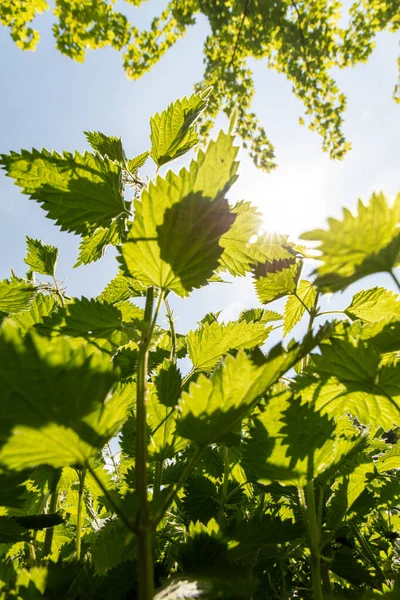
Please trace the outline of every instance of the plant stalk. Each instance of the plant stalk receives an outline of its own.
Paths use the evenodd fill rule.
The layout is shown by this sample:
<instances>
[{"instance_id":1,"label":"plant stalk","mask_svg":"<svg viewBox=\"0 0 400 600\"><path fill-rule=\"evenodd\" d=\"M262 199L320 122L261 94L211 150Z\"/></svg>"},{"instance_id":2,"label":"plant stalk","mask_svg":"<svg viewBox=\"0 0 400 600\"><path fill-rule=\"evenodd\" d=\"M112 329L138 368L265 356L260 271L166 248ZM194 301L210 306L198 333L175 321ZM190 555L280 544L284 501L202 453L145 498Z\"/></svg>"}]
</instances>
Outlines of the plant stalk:
<instances>
[{"instance_id":1,"label":"plant stalk","mask_svg":"<svg viewBox=\"0 0 400 600\"><path fill-rule=\"evenodd\" d=\"M76 557L79 562L81 555L82 521L83 523L83 503L84 489L86 473L86 469L85 468L78 472L79 480L79 493L78 497L77 518L76 534L75 541Z\"/></svg>"},{"instance_id":2,"label":"plant stalk","mask_svg":"<svg viewBox=\"0 0 400 600\"><path fill-rule=\"evenodd\" d=\"M136 471L136 490L140 506L136 521L137 537L138 600L152 600L154 595L154 568L153 547L154 525L151 521L148 500L147 459L147 429L146 406L147 392L148 350L155 324L164 294L160 291L156 309L153 315L154 295L154 289L150 286L147 290L142 336L139 347L137 374L136 419L136 457L135 461Z\"/></svg>"},{"instance_id":3,"label":"plant stalk","mask_svg":"<svg viewBox=\"0 0 400 600\"><path fill-rule=\"evenodd\" d=\"M228 448L225 444L223 447L224 471L222 490L222 495L221 499L219 515L220 519L222 519L224 514L225 505L227 500L228 493L229 479L230 471L229 456L229 452Z\"/></svg>"},{"instance_id":4,"label":"plant stalk","mask_svg":"<svg viewBox=\"0 0 400 600\"><path fill-rule=\"evenodd\" d=\"M52 483L52 487L50 495L50 501L48 507L47 513L54 513L57 511L58 499L58 493L57 489L58 485L61 475L61 471L58 471L55 475ZM43 556L46 557L52 553L52 545L54 534L54 527L51 527L46 530L43 548Z\"/></svg>"}]
</instances>

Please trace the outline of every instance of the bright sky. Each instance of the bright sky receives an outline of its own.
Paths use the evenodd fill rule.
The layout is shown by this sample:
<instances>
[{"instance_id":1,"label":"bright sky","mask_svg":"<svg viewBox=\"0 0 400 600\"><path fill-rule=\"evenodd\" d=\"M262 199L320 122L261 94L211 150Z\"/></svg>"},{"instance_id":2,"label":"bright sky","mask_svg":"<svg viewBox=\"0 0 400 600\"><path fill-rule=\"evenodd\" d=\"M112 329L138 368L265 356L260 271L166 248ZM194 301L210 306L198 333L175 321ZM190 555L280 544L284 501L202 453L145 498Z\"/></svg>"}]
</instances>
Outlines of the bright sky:
<instances>
[{"instance_id":1,"label":"bright sky","mask_svg":"<svg viewBox=\"0 0 400 600\"><path fill-rule=\"evenodd\" d=\"M240 178L228 196L231 201L246 199L258 205L265 216L265 228L295 236L305 230L324 226L327 216L341 217L341 206L355 207L358 196L366 200L373 190L382 190L392 198L400 189L399 172L400 107L391 99L397 75L398 41L394 35L383 34L378 37L376 50L368 63L337 73L337 81L348 98L345 131L354 148L342 162L333 162L322 152L320 136L297 124L303 112L302 105L293 95L285 77L268 71L264 63L254 63L257 92L254 107L275 146L279 168L270 175L257 171L245 154L241 155ZM120 54L108 49L89 53L84 64L76 63L56 51L51 32L51 15L45 14L37 22L42 38L36 52L24 53L14 45L7 30L0 26L0 72L3 92L0 96L0 152L44 147L51 150L84 150L88 148L83 130L97 130L122 137L128 156L134 156L149 148L149 117L175 99L191 93L193 85L202 77L202 48L208 29L206 19L200 19L184 38L140 81L131 81L124 75ZM73 270L78 251L79 238L59 230L36 203L23 196L11 180L0 174L0 278L8 277L11 265L21 276L27 271L24 262L26 234L58 246L61 251L57 278L65 280L69 295L96 296L118 270L113 251L109 251L103 261ZM258 306L249 278L230 285L214 284L194 293L189 300L173 299L172 304L178 319L178 330L184 332L208 311L224 308L223 319L235 318L243 307ZM389 276L384 275L357 283L345 294L331 300L332 306L342 308L353 293L364 287L380 284L393 287ZM165 2L154 1L138 9L127 7L132 22L140 26L147 24L154 11L160 11Z\"/></svg>"}]
</instances>

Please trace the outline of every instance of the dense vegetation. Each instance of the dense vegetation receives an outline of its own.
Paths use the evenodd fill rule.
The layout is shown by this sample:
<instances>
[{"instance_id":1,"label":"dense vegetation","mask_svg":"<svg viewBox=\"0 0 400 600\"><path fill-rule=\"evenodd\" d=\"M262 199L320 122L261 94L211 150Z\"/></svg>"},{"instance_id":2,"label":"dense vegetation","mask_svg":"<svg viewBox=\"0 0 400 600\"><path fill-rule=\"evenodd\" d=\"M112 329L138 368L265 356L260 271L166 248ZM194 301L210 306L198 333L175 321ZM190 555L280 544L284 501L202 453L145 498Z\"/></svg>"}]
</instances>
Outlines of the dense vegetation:
<instances>
[{"instance_id":1,"label":"dense vegetation","mask_svg":"<svg viewBox=\"0 0 400 600\"><path fill-rule=\"evenodd\" d=\"M93 152L20 151L0 156L3 168L61 229L82 237L77 266L99 260L108 244L118 247L119 272L96 299L70 298L56 276L57 248L27 237L26 276L14 273L0 284L0 409L0 598L140 599L217 598L231 599L352 598L399 598L400 448L395 427L400 424L400 303L397 295L381 286L356 293L348 307L329 323L320 308L322 295L342 290L367 275L386 271L399 287L396 271L400 249L400 194L392 204L379 192L353 214L345 209L342 221L330 219L328 228L305 233L303 239L319 243L313 250L291 243L286 236L259 235L261 215L247 200L231 206L225 196L238 177L233 123L182 169L160 175L158 170L198 144L195 122L208 104L208 93L179 100L151 119L151 150L129 160L119 139L96 132L85 133ZM183 336L176 330L169 302L171 293L186 298L194 288L252 274L256 298L264 305L286 297L283 315L267 307L243 311L237 321L221 323L217 314L206 314L196 329ZM287 336L303 318L307 332L303 339L270 347L268 337L273 329ZM139 169L151 158L158 169L150 183L143 182ZM317 255L318 269L306 278L308 257ZM190 360L191 367L183 378L180 368ZM166 329L159 317L163 309L168 320Z\"/></svg>"},{"instance_id":2,"label":"dense vegetation","mask_svg":"<svg viewBox=\"0 0 400 600\"><path fill-rule=\"evenodd\" d=\"M150 70L196 21L197 15L205 15L211 30L205 41L204 50L205 71L203 81L198 84L198 91L214 85L214 91L206 118L202 121L201 134L206 137L218 112L222 110L229 116L234 109L238 110L238 132L257 166L269 171L276 166L273 145L251 108L254 89L251 59L263 59L269 68L285 75L291 83L294 94L303 102L306 116L299 119L323 137L323 148L333 158L342 158L351 147L343 132L343 118L347 99L337 86L332 74L334 68L346 68L368 59L374 47L376 35L382 31L398 31L400 24L399 0L356 0L348 6L339 0L170 0L160 15L155 16L149 29L141 31L130 23L126 15L114 9L115 0L55 0L53 32L59 51L77 61L83 61L87 50L110 46L122 52L124 67L128 76L137 79ZM34 16L50 8L45 0L3 0L0 4L0 22L9 27L14 40L22 49L35 49L40 34L30 26ZM139 7L145 0L126 0L127 4ZM394 99L400 102L400 88L398 83L394 91Z\"/></svg>"}]
</instances>

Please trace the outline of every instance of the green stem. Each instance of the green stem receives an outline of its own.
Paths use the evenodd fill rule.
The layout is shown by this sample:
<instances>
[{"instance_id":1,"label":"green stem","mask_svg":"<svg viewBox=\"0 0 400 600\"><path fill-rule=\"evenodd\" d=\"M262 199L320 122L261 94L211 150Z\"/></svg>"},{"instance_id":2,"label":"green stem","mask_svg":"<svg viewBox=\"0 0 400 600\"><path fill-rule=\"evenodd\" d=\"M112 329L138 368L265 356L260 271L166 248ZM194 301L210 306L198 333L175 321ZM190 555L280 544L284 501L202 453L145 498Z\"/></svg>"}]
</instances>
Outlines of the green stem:
<instances>
[{"instance_id":1,"label":"green stem","mask_svg":"<svg viewBox=\"0 0 400 600\"><path fill-rule=\"evenodd\" d=\"M61 475L61 471L56 473L52 483L52 487L50 495L50 501L48 507L47 513L54 513L57 511L58 497L58 493L57 489L58 485ZM54 529L55 528L51 527L46 530L43 549L43 556L46 557L52 553L52 545L54 534Z\"/></svg>"},{"instance_id":2,"label":"green stem","mask_svg":"<svg viewBox=\"0 0 400 600\"><path fill-rule=\"evenodd\" d=\"M76 534L75 541L76 557L79 562L81 555L82 521L83 523L83 503L84 489L86 473L86 468L84 468L78 472L79 480L79 491L78 498L77 517Z\"/></svg>"},{"instance_id":3,"label":"green stem","mask_svg":"<svg viewBox=\"0 0 400 600\"><path fill-rule=\"evenodd\" d=\"M394 272L395 271L390 271L390 274L396 285L399 291L400 291L400 282L397 278Z\"/></svg>"},{"instance_id":4,"label":"green stem","mask_svg":"<svg viewBox=\"0 0 400 600\"><path fill-rule=\"evenodd\" d=\"M56 279L55 276L53 276L53 280L57 296L58 296L61 302L62 307L63 306L65 305L65 301L62 293L61 290L60 290Z\"/></svg>"},{"instance_id":5,"label":"green stem","mask_svg":"<svg viewBox=\"0 0 400 600\"><path fill-rule=\"evenodd\" d=\"M120 481L118 466L115 460L115 456L112 451L109 443L107 443L106 446L108 454L113 466L117 481Z\"/></svg>"},{"instance_id":6,"label":"green stem","mask_svg":"<svg viewBox=\"0 0 400 600\"><path fill-rule=\"evenodd\" d=\"M223 518L225 506L227 500L228 492L229 481L230 471L229 456L229 452L228 448L225 444L223 447L224 473L223 477L222 494L219 514L221 520Z\"/></svg>"},{"instance_id":7,"label":"green stem","mask_svg":"<svg viewBox=\"0 0 400 600\"><path fill-rule=\"evenodd\" d=\"M156 503L157 500L161 489L162 479L163 465L164 467L163 461L157 461L155 467L154 481L153 494L153 498Z\"/></svg>"},{"instance_id":8,"label":"green stem","mask_svg":"<svg viewBox=\"0 0 400 600\"><path fill-rule=\"evenodd\" d=\"M321 573L320 540L320 533L318 525L315 497L314 486L313 481L309 481L306 486L306 508L310 550L311 554L311 576L313 595L313 600L323 600Z\"/></svg>"},{"instance_id":9,"label":"green stem","mask_svg":"<svg viewBox=\"0 0 400 600\"><path fill-rule=\"evenodd\" d=\"M158 512L155 518L155 524L157 525L162 519L164 515L172 503L176 496L178 492L184 484L189 476L195 464L202 452L203 448L196 448L190 459L188 461L177 482L177 483L171 485L170 489L164 502L162 506Z\"/></svg>"},{"instance_id":10,"label":"green stem","mask_svg":"<svg viewBox=\"0 0 400 600\"><path fill-rule=\"evenodd\" d=\"M170 329L172 346L171 350L170 359L171 363L176 364L176 333L174 325L173 314L168 301L165 296L164 301L165 307Z\"/></svg>"},{"instance_id":11,"label":"green stem","mask_svg":"<svg viewBox=\"0 0 400 600\"><path fill-rule=\"evenodd\" d=\"M152 600L154 593L154 580L153 547L154 525L151 521L148 500L147 461L147 417L146 410L147 390L148 350L160 307L165 295L160 290L156 309L153 315L154 295L154 289L150 286L147 290L142 336L139 347L137 374L136 419L136 457L135 461L136 473L136 490L139 501L139 510L136 523L137 529L138 600Z\"/></svg>"},{"instance_id":12,"label":"green stem","mask_svg":"<svg viewBox=\"0 0 400 600\"><path fill-rule=\"evenodd\" d=\"M311 317L311 312L309 308L297 293L298 292L294 292L293 294L296 298L303 306L305 309L309 314Z\"/></svg>"},{"instance_id":13,"label":"green stem","mask_svg":"<svg viewBox=\"0 0 400 600\"><path fill-rule=\"evenodd\" d=\"M186 383L190 380L196 371L196 369L195 368L191 368L193 369L183 378L182 383L182 389Z\"/></svg>"},{"instance_id":14,"label":"green stem","mask_svg":"<svg viewBox=\"0 0 400 600\"><path fill-rule=\"evenodd\" d=\"M345 311L341 310L333 310L329 311L325 311L319 312L319 313L315 315L315 317L319 317L324 315L339 314L346 314Z\"/></svg>"}]
</instances>

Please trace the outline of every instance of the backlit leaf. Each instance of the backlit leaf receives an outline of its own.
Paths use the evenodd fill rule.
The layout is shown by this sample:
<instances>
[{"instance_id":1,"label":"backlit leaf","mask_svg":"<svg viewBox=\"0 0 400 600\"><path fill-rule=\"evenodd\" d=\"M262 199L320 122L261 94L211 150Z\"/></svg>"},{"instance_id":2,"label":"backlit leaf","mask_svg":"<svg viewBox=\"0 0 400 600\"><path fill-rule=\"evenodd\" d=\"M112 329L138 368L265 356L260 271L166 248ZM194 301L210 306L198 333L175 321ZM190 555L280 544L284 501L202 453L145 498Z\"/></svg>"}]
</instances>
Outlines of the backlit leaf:
<instances>
[{"instance_id":1,"label":"backlit leaf","mask_svg":"<svg viewBox=\"0 0 400 600\"><path fill-rule=\"evenodd\" d=\"M316 295L316 290L312 283L306 280L301 280L298 285L295 293L289 296L286 302L284 312L284 335L287 335L291 330L301 319L307 308L310 312L314 306Z\"/></svg>"},{"instance_id":2,"label":"backlit leaf","mask_svg":"<svg viewBox=\"0 0 400 600\"><path fill-rule=\"evenodd\" d=\"M156 113L150 120L152 149L151 147L150 155L158 167L159 167L176 158L180 157L193 147L198 141L198 135L194 123L207 106L210 89L205 92L197 94L193 94L188 98L184 98L169 105L167 109L160 114Z\"/></svg>"},{"instance_id":3,"label":"backlit leaf","mask_svg":"<svg viewBox=\"0 0 400 600\"><path fill-rule=\"evenodd\" d=\"M6 313L16 313L28 309L36 295L36 289L34 286L23 281L13 281L4 280L0 282L0 311Z\"/></svg>"},{"instance_id":4,"label":"backlit leaf","mask_svg":"<svg viewBox=\"0 0 400 600\"><path fill-rule=\"evenodd\" d=\"M84 132L85 135L89 143L93 149L103 156L108 156L111 160L115 160L123 164L125 160L125 154L122 145L121 139L114 136L109 136L100 132Z\"/></svg>"},{"instance_id":5,"label":"backlit leaf","mask_svg":"<svg viewBox=\"0 0 400 600\"><path fill-rule=\"evenodd\" d=\"M137 278L143 285L172 290L180 296L186 296L194 288L204 285L217 267L222 251L219 241L221 237L233 223L235 218L223 196L236 179L236 172L238 164L235 160L237 149L233 144L233 136L220 133L218 139L210 144L206 152L200 151L196 161L192 161L189 171L183 168L178 175L169 170L164 180L160 176L143 191L140 199L135 201L135 217L126 242L121 247L121 260L125 273Z\"/></svg>"},{"instance_id":6,"label":"backlit leaf","mask_svg":"<svg viewBox=\"0 0 400 600\"><path fill-rule=\"evenodd\" d=\"M38 273L52 277L54 277L59 252L57 248L53 246L44 244L41 240L33 239L28 236L26 237L28 254L25 258L25 263L29 265L32 270Z\"/></svg>"},{"instance_id":7,"label":"backlit leaf","mask_svg":"<svg viewBox=\"0 0 400 600\"><path fill-rule=\"evenodd\" d=\"M36 324L43 323L43 319L51 314L58 306L52 296L45 295L38 293L28 309L14 314L12 313L9 315L9 319L11 319L20 327L23 332L25 332Z\"/></svg>"},{"instance_id":8,"label":"backlit leaf","mask_svg":"<svg viewBox=\"0 0 400 600\"><path fill-rule=\"evenodd\" d=\"M116 246L122 241L121 237L120 224L119 220L114 220L109 227L105 228L99 227L92 233L90 235L84 236L79 246L79 253L77 262L74 266L76 267L94 262L102 258L108 245Z\"/></svg>"},{"instance_id":9,"label":"backlit leaf","mask_svg":"<svg viewBox=\"0 0 400 600\"><path fill-rule=\"evenodd\" d=\"M390 291L380 287L376 287L368 290L363 290L355 294L350 305L345 309L345 313L352 319L360 319L366 322L372 322L395 317L400 320L400 302L397 294L394 294Z\"/></svg>"},{"instance_id":10,"label":"backlit leaf","mask_svg":"<svg viewBox=\"0 0 400 600\"><path fill-rule=\"evenodd\" d=\"M267 338L271 329L266 327L263 322L243 322L230 322L225 325L217 322L206 324L194 331L189 332L187 339L189 356L196 370L212 370L221 358L231 350L242 348L252 348L263 344Z\"/></svg>"},{"instance_id":11,"label":"backlit leaf","mask_svg":"<svg viewBox=\"0 0 400 600\"><path fill-rule=\"evenodd\" d=\"M270 302L295 292L298 279L300 275L300 265L293 259L284 259L257 265L254 270L254 274L255 278L254 282L257 295L259 300L262 304L266 304Z\"/></svg>"},{"instance_id":12,"label":"backlit leaf","mask_svg":"<svg viewBox=\"0 0 400 600\"><path fill-rule=\"evenodd\" d=\"M9 155L1 155L0 163L6 171L8 176L13 178L22 191L41 204L47 215L51 219L63 230L85 235L99 227L108 227L114 218L127 211L122 192L121 168L118 164L91 154L69 153L59 154L55 152L51 153L45 150L39 151L33 149L31 153L22 149L21 154L13 152Z\"/></svg>"},{"instance_id":13,"label":"backlit leaf","mask_svg":"<svg viewBox=\"0 0 400 600\"><path fill-rule=\"evenodd\" d=\"M315 230L301 235L302 239L320 242L318 249L322 254L318 257L322 264L316 269L317 277L315 281L316 286L327 292L333 292L341 290L361 278L378 272L391 271L397 264L400 251L400 232L398 226L400 219L400 193L391 207L383 193L373 194L368 205L364 205L360 200L358 204L358 213L354 216L348 209L344 209L344 214L342 222L332 218L328 220L329 230Z\"/></svg>"}]
</instances>

